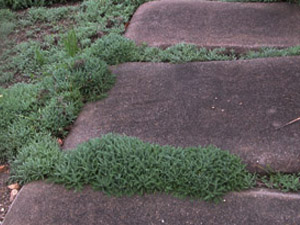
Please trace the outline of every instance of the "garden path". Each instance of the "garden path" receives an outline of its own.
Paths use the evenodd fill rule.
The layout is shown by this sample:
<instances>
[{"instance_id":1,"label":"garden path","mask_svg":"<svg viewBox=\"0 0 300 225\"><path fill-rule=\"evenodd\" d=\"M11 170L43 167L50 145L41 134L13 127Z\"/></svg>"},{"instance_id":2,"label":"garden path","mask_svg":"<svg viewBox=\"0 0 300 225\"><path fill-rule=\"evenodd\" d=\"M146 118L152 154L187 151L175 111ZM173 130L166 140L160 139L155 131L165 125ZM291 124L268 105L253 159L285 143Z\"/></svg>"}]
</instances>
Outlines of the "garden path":
<instances>
[{"instance_id":1,"label":"garden path","mask_svg":"<svg viewBox=\"0 0 300 225\"><path fill-rule=\"evenodd\" d=\"M299 117L300 107L299 99L300 81L300 56L225 62L199 62L177 65L171 64L129 63L112 67L113 72L118 74L118 80L107 99L86 105L65 142L65 149L72 148L81 142L108 132L116 132L139 137L146 141L181 146L213 144L240 156L251 171L259 171L270 166L276 171L289 172L300 172L300 153L299 124L295 123L285 127L279 128L289 121ZM198 201L183 200L162 194L118 198L106 196L87 187L81 192L70 191L61 186L42 182L35 182L24 186L14 202L2 225L48 225L103 224L107 225L160 224L181 225L185 224L226 225L239 224L252 225L300 224L300 195L273 191L266 189L257 189L225 195L220 204ZM258 3L230 3L190 0L163 0L143 4L133 17L125 36L134 40L138 43L146 42L152 46L166 47L184 41L203 47L230 47L240 52L265 46L274 47L286 47L300 44L299 8L285 3L268 4Z\"/></svg>"}]
</instances>

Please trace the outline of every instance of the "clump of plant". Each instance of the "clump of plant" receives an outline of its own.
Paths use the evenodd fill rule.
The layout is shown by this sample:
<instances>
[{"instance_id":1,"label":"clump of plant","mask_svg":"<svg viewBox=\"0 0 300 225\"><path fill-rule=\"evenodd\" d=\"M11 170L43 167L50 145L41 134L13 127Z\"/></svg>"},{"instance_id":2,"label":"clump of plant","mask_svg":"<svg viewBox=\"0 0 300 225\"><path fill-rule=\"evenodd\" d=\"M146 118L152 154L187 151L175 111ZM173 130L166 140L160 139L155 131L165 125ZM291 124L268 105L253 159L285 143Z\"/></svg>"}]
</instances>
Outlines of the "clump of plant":
<instances>
[{"instance_id":1,"label":"clump of plant","mask_svg":"<svg viewBox=\"0 0 300 225\"><path fill-rule=\"evenodd\" d=\"M300 174L293 174L273 173L267 174L269 175L259 177L259 180L265 184L268 188L276 189L280 190L284 192L288 192L293 191L295 192L300 190Z\"/></svg>"},{"instance_id":2,"label":"clump of plant","mask_svg":"<svg viewBox=\"0 0 300 225\"><path fill-rule=\"evenodd\" d=\"M211 50L209 50L205 48L198 48L196 45L183 43L179 43L164 50L160 52L159 51L157 56L156 57L156 50L154 50L154 54L146 48L142 49L145 53L140 54L146 59L158 57L159 58L161 62L182 63L186 62L203 61L220 61L235 60L236 58L235 54L232 50L229 55L225 54L226 50L225 48L218 48Z\"/></svg>"},{"instance_id":3,"label":"clump of plant","mask_svg":"<svg viewBox=\"0 0 300 225\"><path fill-rule=\"evenodd\" d=\"M12 53L16 55L11 59L10 66L8 69L15 72L16 73L20 73L25 77L29 77L33 78L35 76L39 77L39 76L44 69L44 65L48 62L48 58L49 52L42 49L40 43L34 41L30 41L28 42L24 42L18 45L14 48L12 52Z\"/></svg>"},{"instance_id":4,"label":"clump of plant","mask_svg":"<svg viewBox=\"0 0 300 225\"><path fill-rule=\"evenodd\" d=\"M226 49L220 48L210 50L203 48L199 48L195 45L191 44L181 43L170 47L164 50L159 48L151 47L146 46L148 45L137 46L135 42L120 35L112 33L101 38L96 41L91 45L90 50L93 55L100 58L108 63L108 64L113 65L125 62L163 62L180 63L198 61L209 61L232 60L236 59L235 53L233 51L229 54L224 53Z\"/></svg>"},{"instance_id":5,"label":"clump of plant","mask_svg":"<svg viewBox=\"0 0 300 225\"><path fill-rule=\"evenodd\" d=\"M62 3L71 2L82 1L80 0L0 0L0 8L11 8L15 10L19 9L23 9L35 6L36 7L44 6L48 6L52 5L56 3Z\"/></svg>"},{"instance_id":6,"label":"clump of plant","mask_svg":"<svg viewBox=\"0 0 300 225\"><path fill-rule=\"evenodd\" d=\"M28 182L39 179L48 179L56 183L64 184L66 187L80 189L85 185L90 184L96 189L108 194L121 195L128 195L161 192L169 193L176 196L198 198L206 200L217 200L229 191L236 191L253 187L254 176L247 172L244 165L238 157L211 146L206 148L199 147L181 148L145 143L138 139L119 135L108 134L102 137L91 140L80 145L74 151L61 152L56 144L48 137L24 147L13 163L12 179L21 183ZM34 163L33 159L38 159Z\"/></svg>"},{"instance_id":7,"label":"clump of plant","mask_svg":"<svg viewBox=\"0 0 300 225\"><path fill-rule=\"evenodd\" d=\"M21 123L16 122L25 118L30 114L32 110L36 110L35 106L36 106L35 99L38 89L35 85L17 84L13 88L7 89L0 89L0 109L1 113L0 122L0 144L0 163L6 162L10 155L16 154L17 150L25 142L29 141L32 134L31 127L26 124L25 121Z\"/></svg>"},{"instance_id":8,"label":"clump of plant","mask_svg":"<svg viewBox=\"0 0 300 225\"><path fill-rule=\"evenodd\" d=\"M126 62L138 61L139 57L139 53L138 48L134 42L134 41L128 39L118 34L109 34L100 39L99 39L91 46L90 50L93 55L102 59L102 60L106 62L110 65L114 65Z\"/></svg>"},{"instance_id":9,"label":"clump of plant","mask_svg":"<svg viewBox=\"0 0 300 225\"><path fill-rule=\"evenodd\" d=\"M68 133L68 129L66 129L76 118L82 105L82 102L74 100L69 96L73 93L67 92L61 94L51 98L47 103L41 110L41 111L38 115L40 119L36 122L43 128L41 129L46 130L54 136L57 137L64 137ZM79 98L80 100L80 95Z\"/></svg>"},{"instance_id":10,"label":"clump of plant","mask_svg":"<svg viewBox=\"0 0 300 225\"><path fill-rule=\"evenodd\" d=\"M11 162L11 180L18 181L22 183L28 183L28 182L42 179L46 179L49 175L55 173L55 167L60 161L63 155L57 142L49 133L42 135L37 135L31 142L26 145L22 146L20 150L16 159Z\"/></svg>"},{"instance_id":11,"label":"clump of plant","mask_svg":"<svg viewBox=\"0 0 300 225\"><path fill-rule=\"evenodd\" d=\"M8 9L0 9L0 41L1 41L0 45L0 49L1 49L1 45L4 44L6 38L14 29L16 25L16 16L13 12Z\"/></svg>"},{"instance_id":12,"label":"clump of plant","mask_svg":"<svg viewBox=\"0 0 300 225\"><path fill-rule=\"evenodd\" d=\"M65 38L63 42L66 53L70 56L73 57L78 53L80 49L79 50L78 40L74 30L70 30L72 31L69 31L66 38Z\"/></svg>"},{"instance_id":13,"label":"clump of plant","mask_svg":"<svg viewBox=\"0 0 300 225\"><path fill-rule=\"evenodd\" d=\"M65 59L65 62L60 64L54 64L50 74L50 68L43 79L36 84L18 84L8 89L0 89L0 108L1 112L0 125L1 132L0 137L1 144L0 149L0 161L3 162L13 159L17 154L20 148L34 140L35 134L51 134L55 137L64 137L68 131L67 127L75 120L84 102L99 99L104 97L106 93L114 84L115 78L109 71L106 63L99 59L90 57L87 55L77 55L75 58Z\"/></svg>"},{"instance_id":14,"label":"clump of plant","mask_svg":"<svg viewBox=\"0 0 300 225\"><path fill-rule=\"evenodd\" d=\"M103 61L101 59L84 54L82 54L75 57L64 63L57 65L55 69L52 74L53 76L47 79L47 82L51 84L50 88L53 88L53 93L66 91L71 92L78 90L84 102L93 100L100 99L106 96L106 92L112 87L115 81L115 77L109 70L107 64Z\"/></svg>"},{"instance_id":15,"label":"clump of plant","mask_svg":"<svg viewBox=\"0 0 300 225\"><path fill-rule=\"evenodd\" d=\"M300 55L300 46L295 46L291 47L282 49L272 48L261 48L260 50L256 51L250 51L242 56L241 59L251 59L260 58L273 57L292 56Z\"/></svg>"},{"instance_id":16,"label":"clump of plant","mask_svg":"<svg viewBox=\"0 0 300 225\"><path fill-rule=\"evenodd\" d=\"M52 23L59 21L63 19L68 19L73 18L73 13L74 15L77 11L77 7L73 6L64 6L60 7L49 8L43 7L34 7L27 10L26 18L29 22L34 23L39 22L39 23L43 22Z\"/></svg>"}]
</instances>

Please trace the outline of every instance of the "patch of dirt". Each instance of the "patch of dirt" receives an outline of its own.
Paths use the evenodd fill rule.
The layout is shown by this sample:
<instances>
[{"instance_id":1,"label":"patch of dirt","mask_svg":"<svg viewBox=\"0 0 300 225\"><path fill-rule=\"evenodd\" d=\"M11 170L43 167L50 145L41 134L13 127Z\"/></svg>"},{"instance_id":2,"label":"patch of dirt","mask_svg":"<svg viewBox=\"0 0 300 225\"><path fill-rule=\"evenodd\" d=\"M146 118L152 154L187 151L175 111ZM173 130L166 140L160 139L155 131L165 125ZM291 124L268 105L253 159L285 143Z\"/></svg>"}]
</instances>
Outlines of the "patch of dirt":
<instances>
[{"instance_id":1,"label":"patch of dirt","mask_svg":"<svg viewBox=\"0 0 300 225\"><path fill-rule=\"evenodd\" d=\"M81 1L73 1L75 2L60 3L56 3L49 6L46 7L48 8L56 8L68 6L78 6L83 2Z\"/></svg>"},{"instance_id":2,"label":"patch of dirt","mask_svg":"<svg viewBox=\"0 0 300 225\"><path fill-rule=\"evenodd\" d=\"M61 19L63 20L57 21L57 25L51 25L51 23L45 22L37 22L30 26L24 27L20 27L11 33L7 38L12 41L10 45L0 45L0 56L6 50L11 49L18 44L24 42L33 41L37 41L44 44L44 37L48 35L53 35L54 39L54 45L58 45L59 39L58 34L66 32L72 27L76 25L75 21L71 19ZM27 76L24 76L24 74L18 73L14 73L13 77L11 80L4 83L0 83L0 87L7 88L17 83L29 83L33 80ZM25 17L27 10L22 11L18 13L20 18ZM42 50L46 50L47 46L42 46ZM28 30L32 33L29 35ZM5 40L0 40L2 42ZM13 57L13 54L10 55ZM0 62L0 64L4 62ZM5 71L8 72L10 71Z\"/></svg>"},{"instance_id":3,"label":"patch of dirt","mask_svg":"<svg viewBox=\"0 0 300 225\"><path fill-rule=\"evenodd\" d=\"M0 170L0 197L1 195L0 202L0 224L1 224L12 202L10 202L10 189L7 187L8 183L7 183L9 176L9 172L8 167L4 167L6 168L2 170Z\"/></svg>"},{"instance_id":4,"label":"patch of dirt","mask_svg":"<svg viewBox=\"0 0 300 225\"><path fill-rule=\"evenodd\" d=\"M44 37L48 35L54 35L52 36L59 35L57 34L63 31L57 29L63 29L64 33L65 32L72 27L76 25L75 21L68 19L63 19L58 21L57 20L57 25L55 26L46 21L44 22L37 22L34 24L30 26L24 27L18 27L19 29L9 35L9 38L14 39L15 44L19 44L23 42L27 42L31 40L36 41L42 42L44 41ZM29 30L32 33L28 33Z\"/></svg>"}]
</instances>

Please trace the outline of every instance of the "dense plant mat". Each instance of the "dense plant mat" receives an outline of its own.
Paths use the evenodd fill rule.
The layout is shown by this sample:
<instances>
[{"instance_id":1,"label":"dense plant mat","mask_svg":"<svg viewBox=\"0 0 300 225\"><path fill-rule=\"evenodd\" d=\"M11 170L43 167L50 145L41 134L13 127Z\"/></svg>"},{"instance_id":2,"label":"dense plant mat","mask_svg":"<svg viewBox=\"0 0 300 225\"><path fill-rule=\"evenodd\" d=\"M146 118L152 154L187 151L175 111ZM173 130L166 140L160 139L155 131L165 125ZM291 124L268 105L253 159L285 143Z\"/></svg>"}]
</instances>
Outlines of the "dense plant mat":
<instances>
[{"instance_id":1,"label":"dense plant mat","mask_svg":"<svg viewBox=\"0 0 300 225\"><path fill-rule=\"evenodd\" d=\"M0 108L1 112L0 123L0 163L11 162L12 180L25 183L33 180L51 178L54 182L63 183L68 187L78 188L87 183L91 184L96 188L107 192L110 187L113 193L131 193L129 189L123 189L126 185L137 186L133 191L142 193L160 191L172 192L177 195L189 195L206 199L212 199L232 190L238 190L250 187L252 183L252 176L248 174L238 158L214 148L196 148L184 149L158 146L144 143L135 139L110 135L87 143L70 153L61 153L57 144L57 138L65 137L84 103L104 98L117 78L109 71L108 66L125 62L163 62L180 63L194 61L230 60L264 57L295 55L300 55L299 46L281 50L267 48L241 56L229 49L214 49L210 50L183 43L166 49L153 48L146 45L137 46L134 42L122 36L129 21L138 6L147 0L89 0L74 6L65 6L56 8L34 7L18 13L5 9L0 9L0 48L1 52L0 63ZM53 3L62 3L62 1L28 1L0 0L0 7L10 7L17 9L33 6L47 6ZM102 169L115 157L116 170L124 166L128 171L121 172L121 178L113 172L112 174L101 174ZM105 160L99 167L94 164L93 160ZM69 162L72 168L79 167L73 172L68 169ZM146 178L155 184L151 189L152 184L145 183ZM138 161L131 165L130 156ZM152 158L147 161L145 157L148 153ZM141 159L149 166L144 168ZM79 158L86 167L82 169ZM176 155L180 161L172 161ZM212 162L210 167L204 160ZM157 159L161 160L162 165L158 165ZM145 172L147 177L139 176ZM130 182L131 175L136 178ZM120 187L112 186L116 182ZM177 168L182 168L182 174ZM154 168L158 166L159 172ZM113 151L107 155L107 151ZM165 175L162 170L166 169Z\"/></svg>"},{"instance_id":2,"label":"dense plant mat","mask_svg":"<svg viewBox=\"0 0 300 225\"><path fill-rule=\"evenodd\" d=\"M203 148L199 147L183 148L178 148L145 143L136 138L108 134L99 139L93 139L80 145L73 151L62 152L56 143L48 137L40 139L23 148L18 155L17 159L12 163L12 178L22 183L47 178L52 181L63 184L69 188L81 188L89 183L93 188L103 191L108 194L121 195L127 195L160 192L172 193L177 196L188 196L208 200L217 199L226 193L252 187L254 176L247 171L239 158L225 151L212 147Z\"/></svg>"},{"instance_id":3,"label":"dense plant mat","mask_svg":"<svg viewBox=\"0 0 300 225\"><path fill-rule=\"evenodd\" d=\"M19 9L23 9L31 7L52 6L50 5L57 4L61 4L75 2L79 2L83 0L0 0L0 8L11 8L15 10Z\"/></svg>"}]
</instances>

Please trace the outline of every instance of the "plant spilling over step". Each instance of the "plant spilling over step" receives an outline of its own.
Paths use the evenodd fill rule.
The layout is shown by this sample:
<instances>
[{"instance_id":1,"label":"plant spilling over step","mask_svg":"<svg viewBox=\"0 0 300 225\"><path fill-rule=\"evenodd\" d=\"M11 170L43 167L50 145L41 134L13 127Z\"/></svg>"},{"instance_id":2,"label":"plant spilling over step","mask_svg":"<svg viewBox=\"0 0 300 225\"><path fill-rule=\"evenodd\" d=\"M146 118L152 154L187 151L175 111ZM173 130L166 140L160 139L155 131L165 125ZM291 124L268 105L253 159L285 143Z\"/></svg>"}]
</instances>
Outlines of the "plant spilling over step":
<instances>
[{"instance_id":1,"label":"plant spilling over step","mask_svg":"<svg viewBox=\"0 0 300 225\"><path fill-rule=\"evenodd\" d=\"M300 189L300 173L296 174L289 174L277 173L270 171L269 170L268 175L262 176L257 175L257 185L260 186L260 184L263 184L263 187L271 188L272 189L276 189L280 190L284 192L298 192Z\"/></svg>"},{"instance_id":2,"label":"plant spilling over step","mask_svg":"<svg viewBox=\"0 0 300 225\"><path fill-rule=\"evenodd\" d=\"M208 200L218 199L229 191L237 191L252 187L254 183L254 176L247 171L244 165L238 157L211 146L206 148L199 147L181 148L145 143L136 138L108 134L99 139L94 139L80 145L73 151L62 152L54 140L49 137L41 137L36 141L25 147L20 151L16 159L12 164L12 179L21 183L42 179L48 179L53 182L63 184L67 187L79 189L88 184L97 190L103 191L108 194L119 195L128 195L161 192L170 193L182 197L186 196Z\"/></svg>"},{"instance_id":3,"label":"plant spilling over step","mask_svg":"<svg viewBox=\"0 0 300 225\"><path fill-rule=\"evenodd\" d=\"M110 135L85 143L72 152L62 153L56 143L56 139L65 137L84 103L103 98L115 82L115 76L110 73L107 66L127 62L164 62L179 63L195 61L230 60L277 56L300 55L300 46L280 50L268 48L241 56L227 49L217 49L209 50L183 43L164 49L149 47L145 45L137 46L134 42L123 37L126 25L138 6L147 0L87 0L78 5L53 8L37 7L18 13L5 9L0 10L0 46L1 53L0 64L0 84L8 88L0 88L0 163L11 162L13 180L23 183L35 180L48 178L58 183L63 183L68 187L81 187L85 184L89 184L108 193L123 194L164 191L183 196L190 196L205 199L217 198L228 191L245 189L252 186L253 176L248 173L237 157L213 148L191 148L185 149L147 144L136 139ZM36 1L0 0L0 7L22 8L58 3L61 1ZM28 83L18 83L19 79ZM110 173L107 168L115 168ZM15 41L12 36L19 36Z\"/></svg>"},{"instance_id":4,"label":"plant spilling over step","mask_svg":"<svg viewBox=\"0 0 300 225\"><path fill-rule=\"evenodd\" d=\"M74 31L71 31L64 40L63 50L58 52L55 58L55 52L43 50L39 45L25 45L26 51L31 51L31 54L25 54L27 63L33 66L31 70L42 71L42 76L34 78L34 84L17 84L7 89L0 89L1 96L0 103L0 107L3 115L0 119L0 126L3 132L0 135L0 140L2 144L0 147L0 162L4 162L8 160L12 160L17 153L19 148L33 141L37 133L50 134L59 138L65 137L68 131L68 127L76 118L84 102L97 100L103 98L114 83L116 77L109 72L106 62L112 65L123 62L134 61L166 61L179 62L195 60L221 60L230 59L230 56L226 56L220 49L210 50L202 49L198 49L194 46L185 44L180 44L165 50L143 46L137 46L131 41L117 34L110 34L98 40L91 46L82 50L76 47L77 39ZM30 68L24 65L24 71ZM51 60L47 57L53 53Z\"/></svg>"},{"instance_id":5,"label":"plant spilling over step","mask_svg":"<svg viewBox=\"0 0 300 225\"><path fill-rule=\"evenodd\" d=\"M106 63L97 58L86 57L84 55L68 59L65 63L55 65L51 74L46 76L39 82L35 84L17 84L8 89L0 89L1 96L0 101L1 116L0 121L0 126L2 131L0 135L0 161L4 162L8 160L13 160L21 147L34 141L42 135L50 134L57 137L64 137L67 133L68 127L76 118L81 108L83 102L103 98L114 82L115 78L108 70Z\"/></svg>"}]
</instances>

